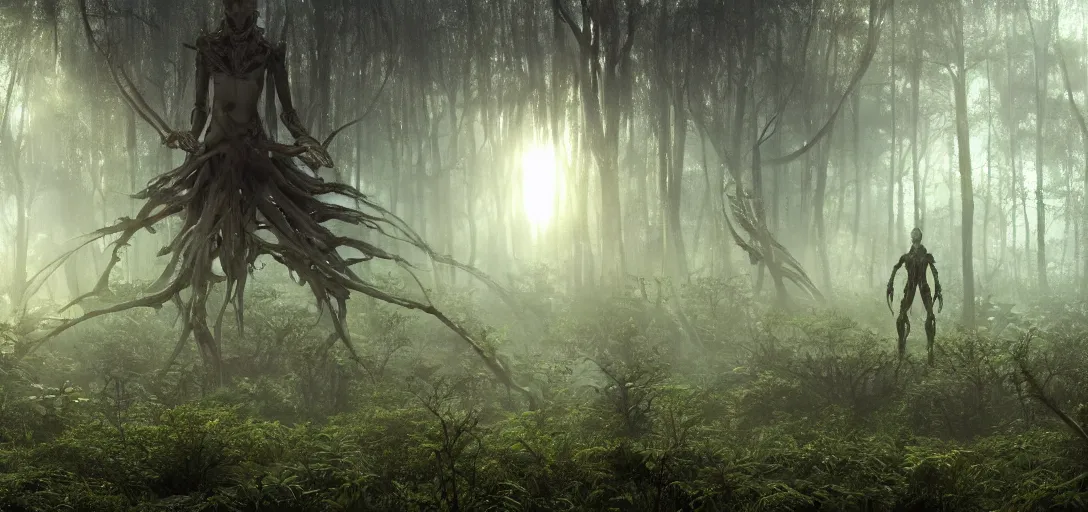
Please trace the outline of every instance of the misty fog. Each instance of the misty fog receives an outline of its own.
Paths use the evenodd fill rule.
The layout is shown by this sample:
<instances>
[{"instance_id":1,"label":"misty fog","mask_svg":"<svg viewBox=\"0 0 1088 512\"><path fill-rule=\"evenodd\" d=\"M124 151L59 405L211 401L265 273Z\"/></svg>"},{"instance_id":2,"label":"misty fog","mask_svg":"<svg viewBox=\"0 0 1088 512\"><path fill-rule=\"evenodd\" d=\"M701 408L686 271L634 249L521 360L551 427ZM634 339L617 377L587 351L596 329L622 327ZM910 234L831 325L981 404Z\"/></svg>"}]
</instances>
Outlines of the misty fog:
<instances>
[{"instance_id":1,"label":"misty fog","mask_svg":"<svg viewBox=\"0 0 1088 512\"><path fill-rule=\"evenodd\" d=\"M327 222L334 234L401 257L354 263L351 270L380 292L351 294L343 320L352 337L336 337L340 311L297 282L316 262L291 269L265 254L255 260L244 300L212 285L208 315L245 304L246 324L214 326L214 351L189 339L188 291L150 307L98 313L145 295L171 259L164 251L187 225L176 214L126 240L111 234L80 247L97 230L138 214L145 201L132 195L189 159L166 140L109 68L114 67L171 131L189 131L198 110L198 36L223 29L225 0L0 0L0 474L45 461L104 487L81 498L81 510L128 510L173 499L184 510L333 510L496 510L1082 510L1088 500L1082 453L1088 448L1088 350L1088 1L1072 0L259 0L257 24L272 47L284 44L291 94L302 124L336 164L313 175L358 189L421 241L357 224ZM172 476L196 448L169 437L172 429L205 428L205 438L245 437L228 459L200 463L231 468L234 476ZM132 437L176 454L148 463L145 480L81 451L77 470L52 451L93 437L124 461ZM888 282L896 262L911 255L915 227L934 264L910 306L907 269ZM0 510L54 510L54 495L0 479ZM263 133L282 144L304 146L280 117L283 100L266 93L257 104ZM250 484L266 472L296 477L273 492ZM375 212L359 199L328 194L319 198L340 208ZM50 477L50 492L74 494L75 478ZM321 479L299 468L319 459L329 467ZM933 299L935 345L927 348L927 311ZM368 258L367 250L339 248L341 259ZM989 474L975 467L1007 463L1016 468ZM211 273L226 275L224 255L213 257ZM278 447L274 456L253 447L263 441Z\"/></svg>"}]
</instances>

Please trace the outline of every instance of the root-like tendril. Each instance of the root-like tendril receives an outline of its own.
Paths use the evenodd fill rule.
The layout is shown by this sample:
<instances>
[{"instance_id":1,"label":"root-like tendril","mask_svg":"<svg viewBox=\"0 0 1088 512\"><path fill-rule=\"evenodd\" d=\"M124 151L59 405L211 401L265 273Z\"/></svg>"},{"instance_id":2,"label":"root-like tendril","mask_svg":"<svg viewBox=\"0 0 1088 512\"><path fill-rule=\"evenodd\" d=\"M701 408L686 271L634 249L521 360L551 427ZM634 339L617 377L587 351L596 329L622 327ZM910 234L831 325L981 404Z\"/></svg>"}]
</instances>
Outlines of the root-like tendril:
<instances>
[{"instance_id":1,"label":"root-like tendril","mask_svg":"<svg viewBox=\"0 0 1088 512\"><path fill-rule=\"evenodd\" d=\"M219 338L227 305L232 305L240 332L243 328L243 300L249 272L258 256L267 255L285 266L314 294L320 314L331 314L335 334L356 361L358 357L347 330L346 302L353 291L386 303L421 311L434 317L465 341L501 383L522 393L534 408L537 400L529 390L517 384L510 372L467 331L437 308L428 298L421 301L385 292L358 275L349 267L358 262L379 259L397 263L423 288L407 260L364 241L335 234L322 223L335 220L366 229L372 229L390 239L408 243L438 263L447 264L472 274L519 311L514 297L478 269L437 253L403 221L348 184L324 181L299 169L288 158L259 154L256 150L233 147L210 150L155 180L133 197L147 200L135 218L123 218L78 240L75 248L61 255L30 279L27 297L37 291L51 274L83 247L114 235L120 235L109 244L113 253L93 290L73 300L64 309L109 292L109 277L120 258L120 252L141 229L153 232L160 221L177 214L182 214L182 228L158 254L171 257L163 271L141 297L100 309L64 321L27 346L24 356L63 332L92 318L136 308L160 308L169 301L178 306L181 335L166 365L168 369L191 335L217 380L222 380ZM213 284L225 282L223 301L212 325L208 323L207 300ZM356 202L357 210L320 201L322 195L337 195ZM346 259L336 251L341 248L356 250L362 257ZM212 273L212 263L218 259L224 276ZM184 301L180 293L190 291Z\"/></svg>"}]
</instances>

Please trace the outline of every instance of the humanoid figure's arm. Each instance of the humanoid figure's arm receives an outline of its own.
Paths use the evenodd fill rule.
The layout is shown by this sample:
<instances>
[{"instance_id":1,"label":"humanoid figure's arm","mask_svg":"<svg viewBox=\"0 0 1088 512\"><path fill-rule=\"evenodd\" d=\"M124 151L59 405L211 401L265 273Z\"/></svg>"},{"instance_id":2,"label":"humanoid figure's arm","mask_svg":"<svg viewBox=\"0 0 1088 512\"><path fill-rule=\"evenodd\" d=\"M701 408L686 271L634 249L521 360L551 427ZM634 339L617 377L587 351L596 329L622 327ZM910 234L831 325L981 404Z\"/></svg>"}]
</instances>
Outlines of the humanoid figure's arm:
<instances>
[{"instance_id":1,"label":"humanoid figure's arm","mask_svg":"<svg viewBox=\"0 0 1088 512\"><path fill-rule=\"evenodd\" d=\"M934 280L934 297L939 303L940 308L943 309L943 302L942 289L939 280L938 272L935 263L935 258L931 255L928 256L928 264Z\"/></svg>"},{"instance_id":2,"label":"humanoid figure's arm","mask_svg":"<svg viewBox=\"0 0 1088 512\"><path fill-rule=\"evenodd\" d=\"M938 272L935 263L935 259L930 254L929 260L929 264L930 270L934 279L934 288L936 293L940 294L941 286L939 280Z\"/></svg>"},{"instance_id":3,"label":"humanoid figure's arm","mask_svg":"<svg viewBox=\"0 0 1088 512\"><path fill-rule=\"evenodd\" d=\"M892 303L894 292L894 282L895 276L899 269L906 263L907 255L903 255L894 266L886 290L886 299L890 312L892 309Z\"/></svg>"},{"instance_id":4,"label":"humanoid figure's arm","mask_svg":"<svg viewBox=\"0 0 1088 512\"><path fill-rule=\"evenodd\" d=\"M893 291L894 285L894 280L897 273L900 268L905 264L907 256L903 255L893 267L891 275L888 284L888 289L890 294L892 289Z\"/></svg>"},{"instance_id":5,"label":"humanoid figure's arm","mask_svg":"<svg viewBox=\"0 0 1088 512\"><path fill-rule=\"evenodd\" d=\"M286 48L285 44L280 44L273 51L270 65L276 86L276 90L282 111L280 118L284 125L295 139L311 138L294 108L289 84L286 60Z\"/></svg>"},{"instance_id":6,"label":"humanoid figure's arm","mask_svg":"<svg viewBox=\"0 0 1088 512\"><path fill-rule=\"evenodd\" d=\"M280 104L283 111L280 119L299 145L306 146L307 152L299 156L310 168L316 171L320 167L333 167L333 162L325 148L315 139L311 136L303 125L293 105L288 77L286 59L286 47L283 43L273 50L270 64Z\"/></svg>"},{"instance_id":7,"label":"humanoid figure's arm","mask_svg":"<svg viewBox=\"0 0 1088 512\"><path fill-rule=\"evenodd\" d=\"M195 87L195 105L191 115L191 120L192 124L190 133L195 138L199 138L203 131L209 115L208 100L210 84L210 73L206 64L202 53L198 49L196 60Z\"/></svg>"},{"instance_id":8,"label":"humanoid figure's arm","mask_svg":"<svg viewBox=\"0 0 1088 512\"><path fill-rule=\"evenodd\" d=\"M204 129L208 116L208 94L210 83L210 75L202 53L197 49L196 68L195 105L191 115L191 121L192 125L189 131L177 131L171 130L163 135L162 143L171 148L179 148L191 154L197 153L200 146L198 139Z\"/></svg>"}]
</instances>

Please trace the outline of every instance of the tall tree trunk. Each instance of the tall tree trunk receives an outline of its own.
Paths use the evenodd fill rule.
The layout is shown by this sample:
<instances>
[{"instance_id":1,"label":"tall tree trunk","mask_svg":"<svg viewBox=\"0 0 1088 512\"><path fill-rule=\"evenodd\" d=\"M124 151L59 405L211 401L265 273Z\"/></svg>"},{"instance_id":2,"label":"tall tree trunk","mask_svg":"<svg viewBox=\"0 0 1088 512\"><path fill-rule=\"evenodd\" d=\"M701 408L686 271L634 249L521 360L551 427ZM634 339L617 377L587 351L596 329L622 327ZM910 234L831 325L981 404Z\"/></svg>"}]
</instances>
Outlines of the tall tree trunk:
<instances>
[{"instance_id":1,"label":"tall tree trunk","mask_svg":"<svg viewBox=\"0 0 1088 512\"><path fill-rule=\"evenodd\" d=\"M444 226L443 225L445 253L451 256L455 255L456 224L454 220L457 216L454 206L453 177L454 170L459 167L466 168L458 164L460 157L460 125L458 121L457 109L458 87L457 82L446 90L446 94L449 112L449 126L450 132L449 155L444 159L447 163L446 168L440 170L441 185L435 188L440 190L442 209L439 217L445 219ZM457 274L455 267L448 266L448 279L451 284L456 284Z\"/></svg>"},{"instance_id":2,"label":"tall tree trunk","mask_svg":"<svg viewBox=\"0 0 1088 512\"><path fill-rule=\"evenodd\" d=\"M1083 112L1076 102L1074 95L1067 65L1063 54L1059 45L1058 62L1066 92L1066 97L1075 118L1081 131L1084 160L1083 180L1085 189L1088 190L1088 123ZM1083 259L1083 271L1080 276L1080 286L1083 293L1088 292L1088 256ZM1079 256L1081 244L1080 225L1078 220L1077 225L1076 247L1078 255L1075 260L1080 261ZM1080 215L1088 217L1088 197L1084 197L1080 206ZM1085 42L1088 46L1088 31L1086 31ZM1084 250L1084 254L1088 255L1088 250Z\"/></svg>"},{"instance_id":3,"label":"tall tree trunk","mask_svg":"<svg viewBox=\"0 0 1088 512\"><path fill-rule=\"evenodd\" d=\"M920 178L919 192L916 197L918 202L919 214L919 226L926 226L927 210L927 202L926 191L929 180L929 170L930 156L927 145L921 157L922 160L920 166L926 172ZM921 139L926 141L930 140L930 120L926 118L922 120L922 130Z\"/></svg>"},{"instance_id":4,"label":"tall tree trunk","mask_svg":"<svg viewBox=\"0 0 1088 512\"><path fill-rule=\"evenodd\" d=\"M826 195L828 179L828 170L834 145L834 127L823 140L823 147L817 154L814 199L814 221L816 236L816 250L821 269L823 285L828 293L832 290L831 267L829 256L826 226ZM824 79L823 98L831 99L834 94L834 87L837 82L838 74L838 39L831 34L827 50L827 60L831 62L826 67L825 73L830 73Z\"/></svg>"},{"instance_id":5,"label":"tall tree trunk","mask_svg":"<svg viewBox=\"0 0 1088 512\"><path fill-rule=\"evenodd\" d=\"M139 163L137 143L136 118L134 110L130 108L125 108L125 135L129 182L128 186L131 194L137 192L138 172ZM129 282L137 280L139 275L138 271L140 255L138 250L139 244L133 242L128 249L128 256L124 265ZM136 31L134 17L129 17L126 26L126 34L130 50L135 49ZM128 205L133 214L138 207L135 197L131 198ZM139 59L131 58L136 67L133 71L135 76L140 76Z\"/></svg>"},{"instance_id":6,"label":"tall tree trunk","mask_svg":"<svg viewBox=\"0 0 1088 512\"><path fill-rule=\"evenodd\" d=\"M955 237L956 228L955 219L955 201L956 197L955 188L955 179L958 155L957 148L957 135L955 129L955 120L952 121L953 126L949 133L950 137L948 143L948 165L949 173L946 180L948 196L949 218L948 220L949 234L950 239Z\"/></svg>"},{"instance_id":7,"label":"tall tree trunk","mask_svg":"<svg viewBox=\"0 0 1088 512\"><path fill-rule=\"evenodd\" d=\"M687 263L687 254L682 230L681 213L683 183L684 157L688 124L686 109L679 101L674 108L674 120L672 128L674 132L672 139L674 144L669 165L669 199L668 218L672 252L674 261L673 268L673 277L685 280L690 276ZM677 91L678 101L680 96L683 92Z\"/></svg>"},{"instance_id":8,"label":"tall tree trunk","mask_svg":"<svg viewBox=\"0 0 1088 512\"><path fill-rule=\"evenodd\" d=\"M982 247L982 271L984 276L988 276L989 264L989 237L992 200L992 146L993 132L992 89L990 61L986 61L987 113L986 166L986 195L981 237Z\"/></svg>"},{"instance_id":9,"label":"tall tree trunk","mask_svg":"<svg viewBox=\"0 0 1088 512\"><path fill-rule=\"evenodd\" d=\"M581 285L586 286L594 286L598 281L597 277L596 261L593 250L590 223L590 201L589 203L592 161L591 151L587 137L581 137L581 149L582 163L579 167L579 193L578 198L580 214L580 248L583 273L581 277ZM606 257L602 254L602 259Z\"/></svg>"},{"instance_id":10,"label":"tall tree trunk","mask_svg":"<svg viewBox=\"0 0 1088 512\"><path fill-rule=\"evenodd\" d=\"M1009 132L1009 164L1011 175L1010 193L1009 197L1010 213L1009 218L1012 225L1012 234L1011 247L1013 251L1014 274L1018 283L1020 280L1021 267L1020 263L1020 254L1016 249L1018 231L1016 209L1019 196L1020 180L1017 167L1019 163L1018 146L1017 142L1018 136L1015 102L1009 100L1008 105L1007 127ZM1006 30L1006 52L1007 86L1009 91L1014 90L1014 64L1012 48L1012 22L1010 17ZM1024 253L1028 251L1028 243L1024 248ZM1025 233L1028 230L1025 216Z\"/></svg>"},{"instance_id":11,"label":"tall tree trunk","mask_svg":"<svg viewBox=\"0 0 1088 512\"><path fill-rule=\"evenodd\" d=\"M1049 82L1047 53L1049 49L1052 20L1048 19L1043 21L1040 35L1036 30L1036 25L1029 11L1027 16L1034 46L1034 62L1036 115L1035 130L1035 167L1036 231L1036 262L1037 282L1041 291L1045 293L1049 288L1047 277L1046 244L1046 211L1044 199L1045 177L1044 169L1045 149L1043 136L1045 127L1047 94Z\"/></svg>"},{"instance_id":12,"label":"tall tree trunk","mask_svg":"<svg viewBox=\"0 0 1088 512\"><path fill-rule=\"evenodd\" d=\"M922 66L921 44L914 40L914 50L911 65L911 91L912 97L911 106L912 110L911 115L911 140L912 180L914 220L915 227L923 230L921 201L924 195L919 177L919 164L920 158L918 150L921 145L919 137L920 111L920 81Z\"/></svg>"},{"instance_id":13,"label":"tall tree trunk","mask_svg":"<svg viewBox=\"0 0 1088 512\"><path fill-rule=\"evenodd\" d=\"M631 1L608 1L584 2L580 21L576 20L561 0L554 0L553 6L557 14L571 30L580 51L578 71L584 75L580 83L582 104L600 184L600 212L599 219L602 254L601 276L612 286L623 282L626 267L623 238L618 155L619 137L622 126L622 118L630 103L631 87L631 52L642 7ZM626 8L626 20L620 16L620 4Z\"/></svg>"},{"instance_id":14,"label":"tall tree trunk","mask_svg":"<svg viewBox=\"0 0 1088 512\"><path fill-rule=\"evenodd\" d=\"M959 156L959 168L961 203L963 305L962 324L969 329L974 327L976 318L975 309L975 292L973 250L973 223L974 205L970 140L966 78L967 73L963 32L964 18L962 0L956 0L955 15L953 22L953 48L956 69L949 70L953 82L956 116L956 134Z\"/></svg>"},{"instance_id":15,"label":"tall tree trunk","mask_svg":"<svg viewBox=\"0 0 1088 512\"><path fill-rule=\"evenodd\" d=\"M894 224L895 194L895 189L898 182L898 176L896 170L896 163L898 151L897 128L896 38L897 28L895 3L893 3L890 10L891 28L890 91L891 99L890 103L891 113L891 144L889 150L889 179L887 200L888 216L888 243L887 250L889 259L894 259L899 238L902 234L902 229L896 229ZM900 219L899 225L901 226L902 211L899 211Z\"/></svg>"},{"instance_id":16,"label":"tall tree trunk","mask_svg":"<svg viewBox=\"0 0 1088 512\"><path fill-rule=\"evenodd\" d=\"M479 164L479 153L477 143L475 125L470 125L467 132L469 153L465 173L466 186L465 203L469 241L469 253L468 264L472 266L476 265L478 245L478 227L476 218L477 192L477 168ZM479 110L474 113L479 116Z\"/></svg>"},{"instance_id":17,"label":"tall tree trunk","mask_svg":"<svg viewBox=\"0 0 1088 512\"><path fill-rule=\"evenodd\" d=\"M29 242L29 219L30 195L23 168L23 163L33 157L33 152L29 155L20 155L26 135L26 125L30 109L28 92L32 82L32 76L28 73L26 77L22 110L19 121L18 135L14 138L8 137L11 146L9 150L10 160L10 167L16 211L15 228L15 258L11 284L11 293L13 312L21 311L22 306L30 298L25 296L27 289ZM7 132L7 127L2 128Z\"/></svg>"},{"instance_id":18,"label":"tall tree trunk","mask_svg":"<svg viewBox=\"0 0 1088 512\"><path fill-rule=\"evenodd\" d=\"M1017 184L1019 187L1019 195L1021 211L1024 223L1024 257L1029 258L1030 254L1031 239L1030 218L1027 207L1028 197L1026 179L1026 169L1025 171L1022 155L1018 155L1020 170L1020 179ZM1024 262L1030 270L1030 259Z\"/></svg>"},{"instance_id":19,"label":"tall tree trunk","mask_svg":"<svg viewBox=\"0 0 1088 512\"><path fill-rule=\"evenodd\" d=\"M15 224L15 257L11 285L11 295L13 312L17 311L28 297L24 296L27 287L29 240L28 195L26 183L22 172L20 159L13 148L13 156L11 168L13 178L13 186L12 195L14 196L16 213Z\"/></svg>"},{"instance_id":20,"label":"tall tree trunk","mask_svg":"<svg viewBox=\"0 0 1088 512\"><path fill-rule=\"evenodd\" d=\"M659 250L661 257L659 271L664 274L671 273L669 258L672 252L670 248L670 232L671 226L669 182L670 178L669 165L669 154L672 149L671 108L664 79L659 77L656 81L655 88L655 102L657 106L656 119L656 126L658 166L657 180L659 213L657 217L660 221L657 227L660 238ZM662 69L659 74L663 76L666 72ZM665 46L659 42L659 48Z\"/></svg>"},{"instance_id":21,"label":"tall tree trunk","mask_svg":"<svg viewBox=\"0 0 1088 512\"><path fill-rule=\"evenodd\" d=\"M853 94L852 101L854 113L853 120L852 142L854 171L854 214L851 253L856 254L858 249L858 241L861 229L863 186L863 177L860 140L861 136L861 94L860 89Z\"/></svg>"},{"instance_id":22,"label":"tall tree trunk","mask_svg":"<svg viewBox=\"0 0 1088 512\"><path fill-rule=\"evenodd\" d=\"M826 190L827 186L829 161L832 148L830 143L831 139L824 142L826 149L820 151L817 163L814 197L814 218L817 240L817 255L819 259L825 292L831 293L832 289L830 262L828 255L826 232L825 209Z\"/></svg>"}]
</instances>

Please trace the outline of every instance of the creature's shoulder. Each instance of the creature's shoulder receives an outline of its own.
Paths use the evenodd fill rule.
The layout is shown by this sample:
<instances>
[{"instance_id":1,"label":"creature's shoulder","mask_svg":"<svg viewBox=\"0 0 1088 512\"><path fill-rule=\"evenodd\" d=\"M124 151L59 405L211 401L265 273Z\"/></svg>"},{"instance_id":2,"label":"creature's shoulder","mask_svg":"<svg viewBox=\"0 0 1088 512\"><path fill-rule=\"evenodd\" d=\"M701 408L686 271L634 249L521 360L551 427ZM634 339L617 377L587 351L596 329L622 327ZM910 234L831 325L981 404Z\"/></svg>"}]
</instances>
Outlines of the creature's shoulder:
<instances>
[{"instance_id":1,"label":"creature's shoulder","mask_svg":"<svg viewBox=\"0 0 1088 512\"><path fill-rule=\"evenodd\" d=\"M197 37L195 46L199 49L206 49L224 44L228 37L228 34L220 27L212 31L207 30L207 28L201 29Z\"/></svg>"},{"instance_id":2,"label":"creature's shoulder","mask_svg":"<svg viewBox=\"0 0 1088 512\"><path fill-rule=\"evenodd\" d=\"M274 42L266 40L268 45L269 45L272 57L277 60L282 62L286 60L287 45L284 41Z\"/></svg>"},{"instance_id":3,"label":"creature's shoulder","mask_svg":"<svg viewBox=\"0 0 1088 512\"><path fill-rule=\"evenodd\" d=\"M191 47L203 56L213 55L217 56L223 53L222 49L226 38L227 37L218 30L210 33L202 30L200 34L196 37L195 44Z\"/></svg>"},{"instance_id":4,"label":"creature's shoulder","mask_svg":"<svg viewBox=\"0 0 1088 512\"><path fill-rule=\"evenodd\" d=\"M912 264L922 263L925 259L927 254L925 247L920 244L916 245L913 245L908 252L904 255L904 259Z\"/></svg>"},{"instance_id":5,"label":"creature's shoulder","mask_svg":"<svg viewBox=\"0 0 1088 512\"><path fill-rule=\"evenodd\" d=\"M934 261L934 256L926 249L924 245L919 244L916 250L916 258L923 262L929 263Z\"/></svg>"},{"instance_id":6,"label":"creature's shoulder","mask_svg":"<svg viewBox=\"0 0 1088 512\"><path fill-rule=\"evenodd\" d=\"M225 58L226 60L223 39L218 32L209 33L205 31L201 31L195 41L195 44L189 47L196 51L198 66L204 67L208 71L217 71L226 69Z\"/></svg>"},{"instance_id":7,"label":"creature's shoulder","mask_svg":"<svg viewBox=\"0 0 1088 512\"><path fill-rule=\"evenodd\" d=\"M254 38L255 42L255 46L265 53L273 53L277 46L269 39L265 35L265 30L262 28L256 28Z\"/></svg>"}]
</instances>

